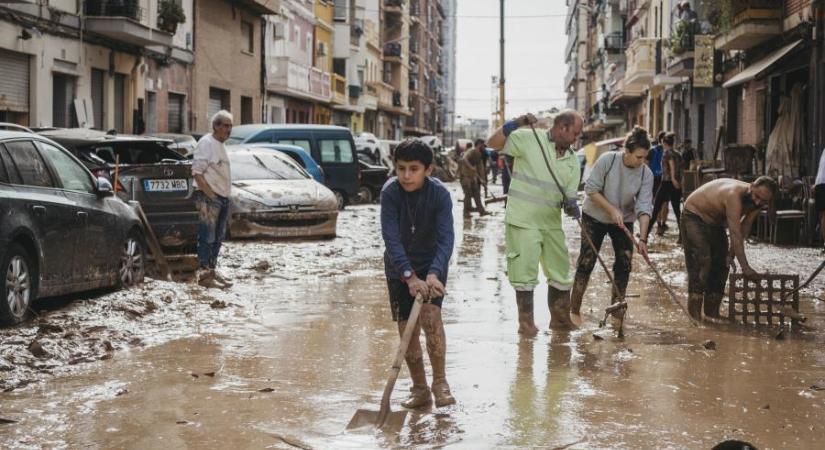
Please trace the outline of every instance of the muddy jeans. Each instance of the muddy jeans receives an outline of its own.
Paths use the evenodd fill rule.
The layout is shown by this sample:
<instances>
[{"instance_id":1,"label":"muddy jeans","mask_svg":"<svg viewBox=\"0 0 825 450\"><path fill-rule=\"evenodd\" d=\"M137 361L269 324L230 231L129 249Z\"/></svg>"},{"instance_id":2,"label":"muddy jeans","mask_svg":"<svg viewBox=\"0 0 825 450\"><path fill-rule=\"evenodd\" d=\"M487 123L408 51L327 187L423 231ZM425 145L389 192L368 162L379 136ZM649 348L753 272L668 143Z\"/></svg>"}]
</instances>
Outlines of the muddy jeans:
<instances>
[{"instance_id":1,"label":"muddy jeans","mask_svg":"<svg viewBox=\"0 0 825 450\"><path fill-rule=\"evenodd\" d=\"M225 237L228 218L229 201L227 198L218 196L213 200L209 198L201 191L195 191L195 201L199 216L197 254L200 268L215 268L217 263L217 259L222 242Z\"/></svg>"},{"instance_id":2,"label":"muddy jeans","mask_svg":"<svg viewBox=\"0 0 825 450\"><path fill-rule=\"evenodd\" d=\"M725 227L706 224L698 215L686 209L681 217L681 229L688 279L688 294L723 294L728 276L729 270L727 262L729 243Z\"/></svg>"},{"instance_id":3,"label":"muddy jeans","mask_svg":"<svg viewBox=\"0 0 825 450\"><path fill-rule=\"evenodd\" d=\"M481 212L484 208L481 198L480 184L477 182L473 183L460 183L464 194L464 201L463 210L465 215L470 213L473 209L471 201L475 201L475 210Z\"/></svg>"},{"instance_id":4,"label":"muddy jeans","mask_svg":"<svg viewBox=\"0 0 825 450\"><path fill-rule=\"evenodd\" d=\"M620 294L624 298L632 267L633 244L622 229L614 224L605 224L584 213L582 220L582 233L588 233L596 248L600 250L605 236L610 235L615 255L613 267L613 276ZM581 241L581 250L578 259L572 297L574 305L581 303L581 299L588 284L589 279L597 261L597 256L583 235ZM617 299L616 295L611 286L611 303L615 303ZM624 223L625 227L632 233L634 223Z\"/></svg>"},{"instance_id":5,"label":"muddy jeans","mask_svg":"<svg viewBox=\"0 0 825 450\"><path fill-rule=\"evenodd\" d=\"M680 211L682 191L676 188L671 181L663 181L660 185L658 192L656 193L653 213L651 217L657 218L663 206L668 202L670 202L675 216L677 220L677 226L680 222Z\"/></svg>"}]
</instances>

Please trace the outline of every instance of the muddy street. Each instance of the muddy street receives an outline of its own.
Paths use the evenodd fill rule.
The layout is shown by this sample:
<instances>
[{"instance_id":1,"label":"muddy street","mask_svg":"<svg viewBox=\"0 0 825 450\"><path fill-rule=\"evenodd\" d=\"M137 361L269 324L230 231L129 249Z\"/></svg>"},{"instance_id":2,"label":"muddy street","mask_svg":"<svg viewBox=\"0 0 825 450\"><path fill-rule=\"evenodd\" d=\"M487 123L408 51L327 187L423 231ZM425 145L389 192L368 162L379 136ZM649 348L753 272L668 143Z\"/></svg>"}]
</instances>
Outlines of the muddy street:
<instances>
[{"instance_id":1,"label":"muddy street","mask_svg":"<svg viewBox=\"0 0 825 450\"><path fill-rule=\"evenodd\" d=\"M609 302L610 286L597 268L583 302L584 328L571 333L549 333L545 286L536 293L536 322L543 331L534 340L518 337L514 294L505 277L503 204L492 205L491 216L462 221L460 204L456 202L456 246L443 310L448 341L447 372L457 406L413 412L399 436L343 431L357 408L377 409L398 339L387 303L377 206L350 207L339 216L338 239L316 242L230 241L221 265L237 282L229 290L205 289L192 284L151 281L142 288L41 304L38 318L23 326L0 332L0 448L462 448L708 448L727 439L747 440L761 449L817 448L825 438L825 331L825 304L821 301L825 280L817 280L801 294L801 308L811 329L776 339L776 330L721 326L694 328L636 256L629 286L630 304L624 339L618 339L610 328L599 329L600 311ZM759 245L748 247L755 269L808 276L823 258L817 250ZM652 257L678 294L685 295L684 259L673 231L652 246ZM393 410L411 385L404 368L393 394ZM572 222L565 221L573 256L578 255L579 235ZM609 244L603 253L612 264Z\"/></svg>"}]
</instances>

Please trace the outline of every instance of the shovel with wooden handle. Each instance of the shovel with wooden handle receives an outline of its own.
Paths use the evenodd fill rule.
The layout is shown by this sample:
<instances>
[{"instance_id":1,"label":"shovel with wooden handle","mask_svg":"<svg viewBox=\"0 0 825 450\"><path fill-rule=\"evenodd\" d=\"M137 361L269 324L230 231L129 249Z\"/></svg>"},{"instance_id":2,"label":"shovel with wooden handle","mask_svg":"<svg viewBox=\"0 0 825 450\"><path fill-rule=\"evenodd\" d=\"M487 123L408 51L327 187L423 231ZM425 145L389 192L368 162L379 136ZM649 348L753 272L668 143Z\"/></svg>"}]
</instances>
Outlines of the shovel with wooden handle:
<instances>
[{"instance_id":1,"label":"shovel with wooden handle","mask_svg":"<svg viewBox=\"0 0 825 450\"><path fill-rule=\"evenodd\" d=\"M398 351L394 360L387 383L385 387L378 412L376 410L358 409L345 429L350 430L371 426L381 429L386 432L396 433L400 431L404 424L408 411L404 410L392 412L390 406L390 397L399 374L414 330L424 301L420 292L416 297L399 345Z\"/></svg>"}]
</instances>

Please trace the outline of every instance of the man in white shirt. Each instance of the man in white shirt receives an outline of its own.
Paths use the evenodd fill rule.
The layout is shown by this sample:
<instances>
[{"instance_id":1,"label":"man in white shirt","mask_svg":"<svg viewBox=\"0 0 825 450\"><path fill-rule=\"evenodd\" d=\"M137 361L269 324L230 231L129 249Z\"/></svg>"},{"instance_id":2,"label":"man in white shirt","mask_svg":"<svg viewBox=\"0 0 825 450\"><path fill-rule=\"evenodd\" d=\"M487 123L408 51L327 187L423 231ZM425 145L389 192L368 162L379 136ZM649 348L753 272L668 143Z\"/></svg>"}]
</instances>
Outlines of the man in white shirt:
<instances>
[{"instance_id":1,"label":"man in white shirt","mask_svg":"<svg viewBox=\"0 0 825 450\"><path fill-rule=\"evenodd\" d=\"M815 182L814 194L815 198L815 207L819 217L820 230L824 246L825 244L825 150L824 148L820 158L819 165Z\"/></svg>"},{"instance_id":2,"label":"man in white shirt","mask_svg":"<svg viewBox=\"0 0 825 450\"><path fill-rule=\"evenodd\" d=\"M213 131L200 139L194 151L192 171L195 182L195 200L199 215L199 219L197 252L199 265L197 272L198 282L203 284L213 281L226 285L232 284L216 271L217 259L221 245L226 233L231 185L230 164L224 143L228 138L232 129L233 117L228 111L222 110L213 115L211 122Z\"/></svg>"}]
</instances>

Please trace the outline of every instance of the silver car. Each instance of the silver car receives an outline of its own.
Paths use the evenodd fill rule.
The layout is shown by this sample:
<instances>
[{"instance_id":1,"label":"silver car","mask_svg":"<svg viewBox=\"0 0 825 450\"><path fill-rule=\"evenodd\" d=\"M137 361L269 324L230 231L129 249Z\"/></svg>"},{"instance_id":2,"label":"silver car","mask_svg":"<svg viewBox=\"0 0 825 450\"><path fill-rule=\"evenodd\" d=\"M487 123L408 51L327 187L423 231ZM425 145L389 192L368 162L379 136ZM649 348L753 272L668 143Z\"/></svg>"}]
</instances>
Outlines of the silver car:
<instances>
[{"instance_id":1,"label":"silver car","mask_svg":"<svg viewBox=\"0 0 825 450\"><path fill-rule=\"evenodd\" d=\"M227 147L231 165L232 186L230 201L229 235L233 238L267 237L274 238L322 237L335 237L338 212L336 196L331 190L316 181L290 158L282 153L264 148L242 145Z\"/></svg>"}]
</instances>

